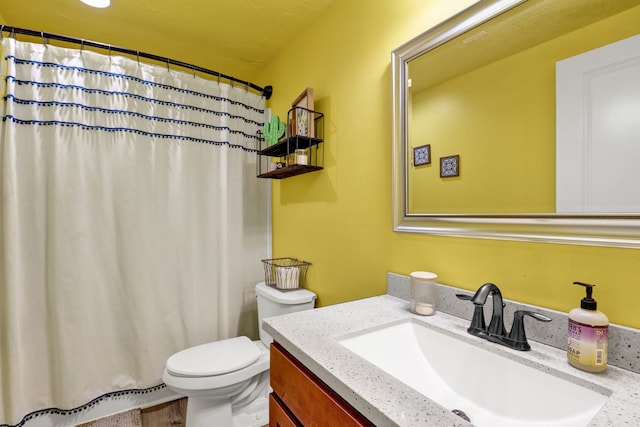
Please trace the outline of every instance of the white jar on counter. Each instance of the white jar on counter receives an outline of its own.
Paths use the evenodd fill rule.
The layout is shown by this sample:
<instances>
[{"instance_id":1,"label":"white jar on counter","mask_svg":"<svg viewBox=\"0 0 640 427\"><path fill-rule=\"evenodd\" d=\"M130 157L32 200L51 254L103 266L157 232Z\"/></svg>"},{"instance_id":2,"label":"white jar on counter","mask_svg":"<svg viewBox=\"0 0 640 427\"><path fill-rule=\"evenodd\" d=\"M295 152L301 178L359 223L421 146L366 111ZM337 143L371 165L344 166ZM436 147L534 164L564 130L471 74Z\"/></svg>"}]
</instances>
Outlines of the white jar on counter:
<instances>
[{"instance_id":1,"label":"white jar on counter","mask_svg":"<svg viewBox=\"0 0 640 427\"><path fill-rule=\"evenodd\" d=\"M422 315L433 315L436 311L436 280L438 276L431 272L417 271L410 274L411 281L410 290L410 311L415 314Z\"/></svg>"}]
</instances>

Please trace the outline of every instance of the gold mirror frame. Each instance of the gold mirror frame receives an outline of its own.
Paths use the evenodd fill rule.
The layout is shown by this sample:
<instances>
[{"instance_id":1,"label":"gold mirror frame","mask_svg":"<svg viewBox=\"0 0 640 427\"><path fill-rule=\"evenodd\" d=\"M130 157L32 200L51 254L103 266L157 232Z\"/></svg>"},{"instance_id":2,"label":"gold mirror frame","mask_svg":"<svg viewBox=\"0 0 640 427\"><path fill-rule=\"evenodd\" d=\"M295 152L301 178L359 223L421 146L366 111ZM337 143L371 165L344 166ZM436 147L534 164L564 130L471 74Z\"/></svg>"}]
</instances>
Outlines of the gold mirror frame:
<instances>
[{"instance_id":1,"label":"gold mirror frame","mask_svg":"<svg viewBox=\"0 0 640 427\"><path fill-rule=\"evenodd\" d=\"M407 95L408 63L413 59L443 44L461 34L515 7L526 7L527 0L489 0L481 1L450 19L431 29L392 51L392 107L393 121L392 186L394 231L399 232L445 236L552 243L633 248L640 247L640 215L598 214L465 214L419 214L409 213L407 172L410 156L408 144L408 114Z\"/></svg>"}]
</instances>

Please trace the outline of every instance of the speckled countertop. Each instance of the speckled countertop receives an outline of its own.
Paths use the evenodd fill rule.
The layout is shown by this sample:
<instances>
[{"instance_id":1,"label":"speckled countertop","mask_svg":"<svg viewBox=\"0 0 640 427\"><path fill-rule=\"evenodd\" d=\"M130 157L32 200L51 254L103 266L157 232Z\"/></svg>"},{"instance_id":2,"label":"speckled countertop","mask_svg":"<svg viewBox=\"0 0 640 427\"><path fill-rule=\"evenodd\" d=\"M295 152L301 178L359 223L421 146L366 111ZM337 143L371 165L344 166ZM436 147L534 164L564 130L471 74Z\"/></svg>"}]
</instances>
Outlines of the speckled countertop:
<instances>
[{"instance_id":1,"label":"speckled countertop","mask_svg":"<svg viewBox=\"0 0 640 427\"><path fill-rule=\"evenodd\" d=\"M410 314L408 301L388 295L374 297L297 313L266 319L264 327L279 343L347 401L378 426L468 426L468 423L348 350L336 341L346 335L409 318L425 323L429 326L443 329L466 340L471 340L479 346L488 350L539 368L592 389L609 391L611 395L589 426L640 426L640 374L610 365L605 372L596 374L586 373L571 367L566 360L566 354L561 349L531 341L532 351L526 352L515 351L471 336L466 333L468 321L439 311L435 316L424 317Z\"/></svg>"}]
</instances>

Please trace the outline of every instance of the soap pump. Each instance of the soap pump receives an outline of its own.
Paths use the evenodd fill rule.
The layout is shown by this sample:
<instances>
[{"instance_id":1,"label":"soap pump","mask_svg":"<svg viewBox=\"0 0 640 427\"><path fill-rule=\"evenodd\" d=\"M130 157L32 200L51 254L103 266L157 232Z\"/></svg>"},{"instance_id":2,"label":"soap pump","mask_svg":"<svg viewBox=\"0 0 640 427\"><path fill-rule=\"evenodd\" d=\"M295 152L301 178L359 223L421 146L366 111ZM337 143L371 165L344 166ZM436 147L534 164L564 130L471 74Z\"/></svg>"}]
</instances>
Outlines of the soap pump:
<instances>
[{"instance_id":1,"label":"soap pump","mask_svg":"<svg viewBox=\"0 0 640 427\"><path fill-rule=\"evenodd\" d=\"M569 363L576 368L590 372L600 372L605 370L607 362L608 338L608 330L609 320L605 314L597 310L597 302L592 297L594 285L581 282L572 282L576 285L584 286L586 290L586 297L581 300L580 307L572 309L569 313L568 336L568 347L567 354Z\"/></svg>"}]
</instances>

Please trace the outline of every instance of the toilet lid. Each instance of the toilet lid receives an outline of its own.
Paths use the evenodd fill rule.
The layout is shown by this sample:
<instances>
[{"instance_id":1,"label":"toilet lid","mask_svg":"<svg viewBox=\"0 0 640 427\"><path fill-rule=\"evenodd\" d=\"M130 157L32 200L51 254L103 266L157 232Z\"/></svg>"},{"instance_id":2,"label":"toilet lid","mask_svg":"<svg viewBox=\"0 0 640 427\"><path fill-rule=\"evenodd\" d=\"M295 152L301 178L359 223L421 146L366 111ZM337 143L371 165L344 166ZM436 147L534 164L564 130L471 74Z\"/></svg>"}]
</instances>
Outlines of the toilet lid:
<instances>
[{"instance_id":1,"label":"toilet lid","mask_svg":"<svg viewBox=\"0 0 640 427\"><path fill-rule=\"evenodd\" d=\"M260 357L260 350L249 338L244 336L218 341L197 346L183 350L171 356L167 361L166 366L168 371L174 375L185 376L210 376L219 375L235 371L243 368L255 362Z\"/></svg>"}]
</instances>

